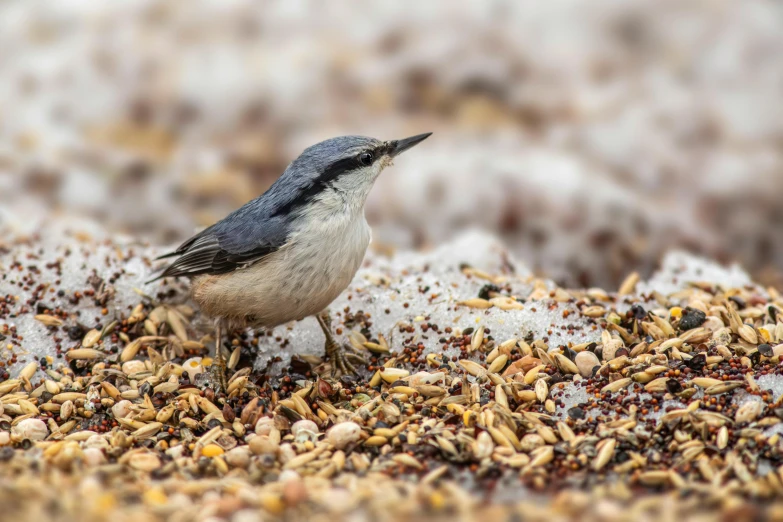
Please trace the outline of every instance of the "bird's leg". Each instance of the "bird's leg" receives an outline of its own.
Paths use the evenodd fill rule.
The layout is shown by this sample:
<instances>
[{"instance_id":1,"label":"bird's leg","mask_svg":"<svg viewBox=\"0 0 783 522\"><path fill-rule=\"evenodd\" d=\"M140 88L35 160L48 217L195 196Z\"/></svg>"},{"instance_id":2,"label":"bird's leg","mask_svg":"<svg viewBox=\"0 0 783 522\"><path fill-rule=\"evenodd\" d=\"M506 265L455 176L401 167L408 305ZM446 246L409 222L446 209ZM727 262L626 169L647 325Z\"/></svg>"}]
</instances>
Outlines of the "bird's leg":
<instances>
[{"instance_id":1,"label":"bird's leg","mask_svg":"<svg viewBox=\"0 0 783 522\"><path fill-rule=\"evenodd\" d=\"M315 316L323 331L326 338L325 347L325 353L331 364L331 371L333 378L339 374L357 374L356 368L350 363L346 357L344 347L335 340L331 332L331 319L327 310Z\"/></svg>"},{"instance_id":2,"label":"bird's leg","mask_svg":"<svg viewBox=\"0 0 783 522\"><path fill-rule=\"evenodd\" d=\"M216 385L216 391L221 390L225 392L227 390L226 373L226 363L222 347L222 334L223 326L222 321L218 321L215 330L215 355L211 370L213 381Z\"/></svg>"}]
</instances>

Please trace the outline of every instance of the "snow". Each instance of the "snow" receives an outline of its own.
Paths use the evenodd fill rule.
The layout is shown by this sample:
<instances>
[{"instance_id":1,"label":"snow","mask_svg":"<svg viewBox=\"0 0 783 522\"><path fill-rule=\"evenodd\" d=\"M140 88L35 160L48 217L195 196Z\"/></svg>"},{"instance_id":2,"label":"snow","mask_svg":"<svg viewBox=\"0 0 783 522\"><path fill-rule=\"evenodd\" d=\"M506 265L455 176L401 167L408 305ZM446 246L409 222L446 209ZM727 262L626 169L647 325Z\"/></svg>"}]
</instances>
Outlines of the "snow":
<instances>
[{"instance_id":1,"label":"snow","mask_svg":"<svg viewBox=\"0 0 783 522\"><path fill-rule=\"evenodd\" d=\"M127 317L131 309L142 299L134 289L144 289L144 282L152 273L142 259L154 254L149 248L119 237L112 245L94 240L102 235L100 227L79 221L52 227L45 236L32 243L15 245L9 252L0 256L0 295L13 296L16 301L9 316L0 320L0 325L14 326L22 340L18 343L10 339L4 341L5 345L11 344L19 362L9 367L12 375L33 358L55 355L55 340L47 327L33 317L38 313L34 307L25 313L19 313L40 284L50 285L40 304L52 309L60 307L69 311L78 322L88 328L105 325L121 316ZM102 315L102 306L96 305L92 298L84 297L76 305L69 302L74 293L92 289L87 279L94 273L106 280L119 271L125 272L113 285L116 294L106 303L107 315ZM30 274L29 267L36 267L41 273L34 276L34 284L29 286L22 284L22 277ZM64 330L57 334L63 339L62 346L64 350L80 343L70 339ZM93 238L81 241L66 231L70 228ZM10 268L16 263L21 263L25 268L22 272ZM46 265L60 260L60 270ZM64 295L57 295L60 289Z\"/></svg>"},{"instance_id":2,"label":"snow","mask_svg":"<svg viewBox=\"0 0 783 522\"><path fill-rule=\"evenodd\" d=\"M636 287L636 294L640 296L657 292L663 295L669 295L684 289L691 283L709 283L726 289L750 286L755 287L749 275L737 264L733 264L727 267L710 260L682 251L674 251L667 254L662 261L661 268L653 274L650 280L639 282Z\"/></svg>"},{"instance_id":3,"label":"snow","mask_svg":"<svg viewBox=\"0 0 783 522\"><path fill-rule=\"evenodd\" d=\"M772 392L774 401L778 400L783 392L783 376L772 374L767 374L757 377L756 378L756 382L762 390L768 390Z\"/></svg>"},{"instance_id":4,"label":"snow","mask_svg":"<svg viewBox=\"0 0 783 522\"><path fill-rule=\"evenodd\" d=\"M551 347L597 340L601 332L592 330L582 319L563 319L563 311L576 312L572 304L548 300L525 302L524 310L472 309L456 303L475 297L488 281L475 276L466 276L459 268L466 265L501 278L513 295L524 298L533 290L533 279L528 269L513 258L497 238L477 231L471 231L428 253L402 252L389 258L371 252L349 288L330 307L335 327L345 321L347 308L353 313L360 311L372 318L372 335L384 334L394 352L407 343L423 343L427 354L432 350L447 356L459 354L457 347L443 352L439 334L423 330L422 325L430 324L462 330L483 325L498 342L530 335L538 340L547 336ZM88 328L99 327L126 316L141 299L135 288L153 297L161 290L175 289L175 295L166 301L175 303L186 301L186 282L144 285L158 266L145 263L162 252L122 238L110 244L99 231L77 221L71 228L91 237L80 242L66 232L67 226L54 227L32 244L15 246L12 250L0 256L0 269L9 275L0 282L0 295L16 295L15 317L8 317L3 323L14 326L23 340L14 349L19 361L10 367L12 374L31 359L55 354L55 342L47 327L33 318L36 311L16 315L39 284L48 284L65 294L49 293L43 303L50 308L61 306L78 316L78 321ZM309 318L300 322L277 327L268 335L258 336L257 368L266 368L272 358L280 355L281 361L272 366L272 372L287 366L293 354L322 356L324 339L316 320ZM75 306L67 301L75 292L89 289L88 278L94 272L104 279L121 270L125 271L114 285L115 295L107 304L107 314L89 298L84 298ZM16 262L39 267L42 273L35 276L35 284L26 290L19 286L21 274L8 269ZM401 322L413 325L417 333L401 335L396 328ZM62 276L44 266L57 259L62 259ZM62 332L63 350L78 345ZM555 289L554 284L547 281L545 287ZM345 328L341 339L347 340ZM104 348L113 348L108 341ZM201 318L195 323L206 324Z\"/></svg>"},{"instance_id":5,"label":"snow","mask_svg":"<svg viewBox=\"0 0 783 522\"><path fill-rule=\"evenodd\" d=\"M588 402L589 397L584 387L584 383L578 383L570 382L563 385L558 385L552 389L552 395L553 399L558 399L562 402L562 406L558 405L554 416L560 420L568 418L568 410L574 407L583 406ZM585 419L596 413L592 410L585 410Z\"/></svg>"}]
</instances>

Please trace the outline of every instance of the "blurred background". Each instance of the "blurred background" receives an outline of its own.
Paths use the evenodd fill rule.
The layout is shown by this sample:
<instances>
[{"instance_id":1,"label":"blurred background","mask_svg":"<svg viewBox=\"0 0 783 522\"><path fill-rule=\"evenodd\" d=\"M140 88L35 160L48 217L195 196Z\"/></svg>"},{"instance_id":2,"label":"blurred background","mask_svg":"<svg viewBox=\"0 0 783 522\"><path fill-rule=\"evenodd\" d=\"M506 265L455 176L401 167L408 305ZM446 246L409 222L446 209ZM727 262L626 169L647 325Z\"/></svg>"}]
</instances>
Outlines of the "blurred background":
<instances>
[{"instance_id":1,"label":"blurred background","mask_svg":"<svg viewBox=\"0 0 783 522\"><path fill-rule=\"evenodd\" d=\"M739 261L763 283L782 285L783 239L783 2L759 0L729 1L430 1L327 2L291 0L273 2L168 0L115 2L7 0L0 5L0 227L9 235L73 215L96 218L112 230L138 235L160 244L180 241L264 191L304 147L334 135L364 134L387 140L433 130L436 134L382 175L367 205L377 247L429 247L475 225L496 232L530 267L567 285L615 287L630 269L648 273L666 250L681 246L723 261Z\"/></svg>"}]
</instances>

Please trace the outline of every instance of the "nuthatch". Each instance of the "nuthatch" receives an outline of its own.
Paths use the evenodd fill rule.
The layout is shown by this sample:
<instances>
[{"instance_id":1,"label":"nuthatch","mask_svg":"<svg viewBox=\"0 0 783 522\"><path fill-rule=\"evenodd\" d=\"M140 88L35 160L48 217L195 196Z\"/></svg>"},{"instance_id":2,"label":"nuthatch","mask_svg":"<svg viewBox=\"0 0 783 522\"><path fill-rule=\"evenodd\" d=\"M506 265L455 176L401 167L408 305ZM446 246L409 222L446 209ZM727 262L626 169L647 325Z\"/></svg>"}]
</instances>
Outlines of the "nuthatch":
<instances>
[{"instance_id":1,"label":"nuthatch","mask_svg":"<svg viewBox=\"0 0 783 522\"><path fill-rule=\"evenodd\" d=\"M325 352L331 364L332 373L356 371L331 333L326 308L349 284L360 266L371 238L371 232L364 213L364 205L369 192L380 173L398 155L426 139L431 132L399 140L383 141L368 137L350 136L333 138L309 147L289 165L281 177L263 194L188 240L173 252L160 257L180 256L156 278L187 276L192 278L191 295L203 312L216 320L216 366L219 380L225 380L221 339L223 330L250 326L270 328L281 324L315 315L326 337Z\"/></svg>"}]
</instances>

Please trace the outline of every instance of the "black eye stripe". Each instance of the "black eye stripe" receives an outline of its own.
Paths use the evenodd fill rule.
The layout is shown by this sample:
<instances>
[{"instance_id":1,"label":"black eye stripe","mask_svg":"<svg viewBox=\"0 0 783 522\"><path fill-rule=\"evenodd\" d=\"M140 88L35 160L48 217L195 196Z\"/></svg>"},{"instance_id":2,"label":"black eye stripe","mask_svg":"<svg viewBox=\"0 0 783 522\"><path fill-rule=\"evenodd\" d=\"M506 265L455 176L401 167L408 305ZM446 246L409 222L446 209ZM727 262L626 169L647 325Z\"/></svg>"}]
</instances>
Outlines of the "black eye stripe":
<instances>
[{"instance_id":1,"label":"black eye stripe","mask_svg":"<svg viewBox=\"0 0 783 522\"><path fill-rule=\"evenodd\" d=\"M327 166L321 174L309 185L299 190L298 194L285 204L280 206L272 216L288 214L298 207L304 206L340 177L342 175L361 168L366 168L367 165L363 164L360 158L363 153L369 152L373 154L373 163L387 151L388 147L385 143L376 147L357 152L350 156L338 160Z\"/></svg>"},{"instance_id":2,"label":"black eye stripe","mask_svg":"<svg viewBox=\"0 0 783 522\"><path fill-rule=\"evenodd\" d=\"M372 155L372 159L370 164L374 163L380 156L386 152L388 148L386 144L382 144L371 149L364 150L352 156L338 160L327 167L318 179L324 183L328 183L340 176L340 175L368 165L362 161L362 156L368 153Z\"/></svg>"}]
</instances>

